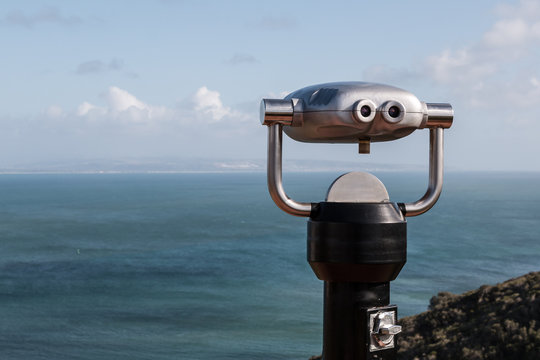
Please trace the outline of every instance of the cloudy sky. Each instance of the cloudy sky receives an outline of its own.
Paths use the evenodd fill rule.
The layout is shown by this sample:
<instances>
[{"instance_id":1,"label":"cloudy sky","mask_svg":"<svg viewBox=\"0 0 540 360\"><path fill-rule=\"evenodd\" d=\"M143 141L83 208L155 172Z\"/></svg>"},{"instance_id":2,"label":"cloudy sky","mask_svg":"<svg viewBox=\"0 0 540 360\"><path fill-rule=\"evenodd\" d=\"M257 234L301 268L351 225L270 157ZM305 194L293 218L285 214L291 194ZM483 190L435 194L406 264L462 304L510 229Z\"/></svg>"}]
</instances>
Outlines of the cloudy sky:
<instances>
[{"instance_id":1,"label":"cloudy sky","mask_svg":"<svg viewBox=\"0 0 540 360\"><path fill-rule=\"evenodd\" d=\"M540 0L506 1L364 1L176 1L172 0L120 1L25 1L4 1L0 10L0 169L22 164L95 159L155 158L264 159L266 148L266 129L259 124L258 105L262 97L278 97L308 85L333 81L368 81L384 83L407 89L426 102L450 102L455 110L454 126L446 132L446 164L449 169L508 170L540 170L540 5ZM396 142L373 144L371 155L358 155L354 145L315 145L286 142L284 152L286 158L364 161L387 163L426 164L428 137L426 129Z\"/></svg>"}]
</instances>

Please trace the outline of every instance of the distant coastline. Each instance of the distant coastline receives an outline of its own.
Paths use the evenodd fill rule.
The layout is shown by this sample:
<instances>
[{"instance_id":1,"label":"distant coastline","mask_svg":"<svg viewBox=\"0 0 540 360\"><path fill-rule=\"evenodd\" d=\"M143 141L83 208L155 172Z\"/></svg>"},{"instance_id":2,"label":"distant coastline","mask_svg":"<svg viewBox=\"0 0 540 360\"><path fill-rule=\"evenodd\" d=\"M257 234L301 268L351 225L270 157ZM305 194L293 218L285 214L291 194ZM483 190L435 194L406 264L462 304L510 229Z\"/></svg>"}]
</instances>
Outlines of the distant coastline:
<instances>
[{"instance_id":1,"label":"distant coastline","mask_svg":"<svg viewBox=\"0 0 540 360\"><path fill-rule=\"evenodd\" d=\"M189 174L222 173L266 173L266 159L214 159L200 158L144 159L134 158L132 159L108 160L101 159L83 160L67 160L52 162L23 163L12 165L0 165L0 175L37 174ZM374 173L393 172L428 172L428 162L422 165L410 164L395 164L358 161L284 159L283 166L283 171L289 173L343 172L362 171ZM445 169L445 173L528 173L532 174L540 172L536 171L484 170L469 170L449 167Z\"/></svg>"},{"instance_id":2,"label":"distant coastline","mask_svg":"<svg viewBox=\"0 0 540 360\"><path fill-rule=\"evenodd\" d=\"M161 174L188 173L254 173L266 172L266 159L243 160L219 159L138 159L116 160L94 160L76 161L72 160L50 163L32 163L0 167L0 174L106 174L155 173ZM377 164L361 162L321 160L317 161L311 160L285 160L283 164L283 170L289 172L318 172L341 171L366 171L370 172L405 171L426 171L428 166L384 164Z\"/></svg>"},{"instance_id":3,"label":"distant coastline","mask_svg":"<svg viewBox=\"0 0 540 360\"><path fill-rule=\"evenodd\" d=\"M93 160L76 161L76 160L36 163L25 163L8 166L0 166L0 175L35 174L145 174L234 173L266 173L266 159L249 159L245 160L225 159L197 159L155 159ZM375 173L380 172L424 172L428 171L427 165L376 163L357 161L305 160L289 159L283 161L283 171L291 173L339 172L362 171ZM482 171L448 168L444 171L448 173L461 172L520 173L539 173L534 171Z\"/></svg>"}]
</instances>

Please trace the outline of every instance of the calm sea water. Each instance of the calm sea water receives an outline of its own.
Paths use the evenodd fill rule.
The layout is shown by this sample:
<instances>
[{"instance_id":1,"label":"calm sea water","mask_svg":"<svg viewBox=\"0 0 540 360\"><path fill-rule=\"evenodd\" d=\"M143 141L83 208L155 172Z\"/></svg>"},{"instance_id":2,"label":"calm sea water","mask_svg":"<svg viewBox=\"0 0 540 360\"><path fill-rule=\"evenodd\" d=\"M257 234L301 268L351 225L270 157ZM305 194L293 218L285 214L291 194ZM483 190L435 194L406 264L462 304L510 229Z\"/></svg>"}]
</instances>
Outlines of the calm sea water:
<instances>
[{"instance_id":1,"label":"calm sea water","mask_svg":"<svg viewBox=\"0 0 540 360\"><path fill-rule=\"evenodd\" d=\"M306 220L284 214L272 203L267 193L264 174L150 174L142 175L0 175L0 359L305 359L320 352L322 332L322 283L314 276L305 259ZM460 292L540 269L540 174L448 173L440 202L428 214L408 220L408 263L392 286L392 302L398 304L401 316L425 311L431 297L440 291ZM322 201L327 187L338 174L285 174L285 187L293 198L305 201ZM378 175L387 186L393 201L412 201L422 195L426 185L425 174L383 173Z\"/></svg>"}]
</instances>

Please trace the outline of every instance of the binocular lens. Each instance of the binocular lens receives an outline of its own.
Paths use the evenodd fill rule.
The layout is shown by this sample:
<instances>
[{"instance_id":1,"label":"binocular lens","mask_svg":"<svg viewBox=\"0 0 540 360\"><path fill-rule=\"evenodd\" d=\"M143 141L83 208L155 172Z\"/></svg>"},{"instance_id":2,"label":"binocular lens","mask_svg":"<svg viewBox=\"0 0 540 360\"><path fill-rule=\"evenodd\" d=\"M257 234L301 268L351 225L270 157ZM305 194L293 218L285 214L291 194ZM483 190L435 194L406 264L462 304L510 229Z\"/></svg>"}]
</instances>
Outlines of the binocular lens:
<instances>
[{"instance_id":1,"label":"binocular lens","mask_svg":"<svg viewBox=\"0 0 540 360\"><path fill-rule=\"evenodd\" d=\"M361 107L360 112L363 117L369 117L371 114L371 108L369 106L365 105Z\"/></svg>"},{"instance_id":2,"label":"binocular lens","mask_svg":"<svg viewBox=\"0 0 540 360\"><path fill-rule=\"evenodd\" d=\"M400 116L401 110L396 106L391 106L388 110L388 115L393 118L398 118Z\"/></svg>"}]
</instances>

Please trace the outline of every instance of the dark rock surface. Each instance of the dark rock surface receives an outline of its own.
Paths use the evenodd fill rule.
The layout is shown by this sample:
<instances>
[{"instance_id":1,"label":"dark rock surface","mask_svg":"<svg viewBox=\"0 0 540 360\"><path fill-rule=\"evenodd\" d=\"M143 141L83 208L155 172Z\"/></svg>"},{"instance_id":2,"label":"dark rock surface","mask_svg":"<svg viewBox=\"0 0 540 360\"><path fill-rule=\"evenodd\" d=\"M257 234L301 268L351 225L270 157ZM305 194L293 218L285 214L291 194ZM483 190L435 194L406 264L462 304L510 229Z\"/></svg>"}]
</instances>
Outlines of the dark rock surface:
<instances>
[{"instance_id":1,"label":"dark rock surface","mask_svg":"<svg viewBox=\"0 0 540 360\"><path fill-rule=\"evenodd\" d=\"M441 293L431 299L428 311L417 315L401 319L400 323L403 327L403 332L398 337L398 359L416 360L495 359L514 359L527 360L540 359L540 272L535 272L492 286L483 286L478 289L459 295L448 293Z\"/></svg>"}]
</instances>

